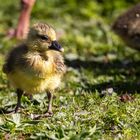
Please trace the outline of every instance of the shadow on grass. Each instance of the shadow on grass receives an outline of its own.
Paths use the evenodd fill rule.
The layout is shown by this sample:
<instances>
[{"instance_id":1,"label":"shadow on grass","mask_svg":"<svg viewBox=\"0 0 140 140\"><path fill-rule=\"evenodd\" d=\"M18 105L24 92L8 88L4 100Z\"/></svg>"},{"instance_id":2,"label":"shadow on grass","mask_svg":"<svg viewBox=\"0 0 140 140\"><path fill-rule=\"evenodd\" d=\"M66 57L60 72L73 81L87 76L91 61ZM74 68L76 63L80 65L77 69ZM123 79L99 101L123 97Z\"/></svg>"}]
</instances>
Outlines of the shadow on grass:
<instances>
[{"instance_id":1,"label":"shadow on grass","mask_svg":"<svg viewBox=\"0 0 140 140\"><path fill-rule=\"evenodd\" d=\"M66 58L66 64L68 67L72 67L76 69L82 69L80 68L87 69L93 69L94 75L98 75L96 76L102 75L106 75L115 77L116 76L120 75L120 74L124 76L126 80L125 79L125 83L123 80L118 82L118 81L105 82L97 84L87 83L89 81L85 81L85 87L87 87L83 89L86 91L91 91L91 92L96 90L100 91L104 90L108 88L113 88L113 90L119 94L128 93L140 93L140 61L133 61L127 62L126 60L122 61L116 60L108 63L93 61L95 60L89 61L84 61L79 59L71 60L67 60Z\"/></svg>"},{"instance_id":2,"label":"shadow on grass","mask_svg":"<svg viewBox=\"0 0 140 140\"><path fill-rule=\"evenodd\" d=\"M97 84L88 84L87 82L86 87L84 90L90 92L94 92L92 91L98 90L100 92L109 88L113 88L113 91L117 93L117 94L132 93L130 94L136 93L140 93L140 84L138 83L132 82L134 83L130 82L103 82L105 83Z\"/></svg>"}]
</instances>

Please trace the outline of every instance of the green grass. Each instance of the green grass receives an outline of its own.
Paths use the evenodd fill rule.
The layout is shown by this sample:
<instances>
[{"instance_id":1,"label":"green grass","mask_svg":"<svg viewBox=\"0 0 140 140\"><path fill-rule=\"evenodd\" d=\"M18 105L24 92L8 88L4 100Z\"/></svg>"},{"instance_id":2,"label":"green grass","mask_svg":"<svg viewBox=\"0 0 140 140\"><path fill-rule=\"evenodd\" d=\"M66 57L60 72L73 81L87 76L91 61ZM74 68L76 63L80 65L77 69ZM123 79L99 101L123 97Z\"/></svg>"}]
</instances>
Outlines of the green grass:
<instances>
[{"instance_id":1,"label":"green grass","mask_svg":"<svg viewBox=\"0 0 140 140\"><path fill-rule=\"evenodd\" d=\"M88 2L85 0L79 4L79 2L75 0L70 1L66 0L61 1L57 0L47 1L49 0L43 0L41 1L37 1L32 13L31 24L40 21L47 22L56 28L57 32L62 34L59 40L65 49L64 55L67 68L67 72L63 80L61 89L56 92L56 98L54 99L53 106L54 113L53 117L46 118L42 118L38 120L33 120L31 114L36 113L43 113L47 108L47 98L45 97L45 93L33 95L35 100L39 101L35 104L31 103L27 97L22 97L22 104L25 108L21 113L6 115L8 114L0 114L0 139L18 139L33 139L70 140L96 140L100 139L111 140L113 139L118 140L133 140L131 139L140 140L140 53L127 47L110 29L113 20L127 7L139 1L134 0L128 3L125 1L108 2L104 1L100 2L89 0ZM4 62L5 55L17 42L18 40L5 38L5 33L10 27L16 27L19 10L18 0L8 1L10 0L5 0L5 4L1 4L0 19L1 23L0 28L0 68ZM7 87L8 82L6 76L0 70L0 108L5 108L12 109L16 101L16 95L14 89ZM120 96L126 93L131 94L133 100L124 102L120 101Z\"/></svg>"}]
</instances>

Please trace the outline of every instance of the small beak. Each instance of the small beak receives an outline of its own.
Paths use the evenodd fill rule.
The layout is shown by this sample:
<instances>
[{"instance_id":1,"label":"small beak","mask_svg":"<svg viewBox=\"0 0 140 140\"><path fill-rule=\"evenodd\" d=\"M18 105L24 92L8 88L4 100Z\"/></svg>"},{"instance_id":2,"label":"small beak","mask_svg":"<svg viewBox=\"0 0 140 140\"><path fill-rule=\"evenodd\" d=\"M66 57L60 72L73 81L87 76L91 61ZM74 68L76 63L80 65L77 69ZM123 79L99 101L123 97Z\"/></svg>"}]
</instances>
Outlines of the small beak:
<instances>
[{"instance_id":1,"label":"small beak","mask_svg":"<svg viewBox=\"0 0 140 140\"><path fill-rule=\"evenodd\" d=\"M48 48L50 49L62 52L64 52L64 50L61 46L57 41L52 41L52 43L50 47Z\"/></svg>"}]
</instances>

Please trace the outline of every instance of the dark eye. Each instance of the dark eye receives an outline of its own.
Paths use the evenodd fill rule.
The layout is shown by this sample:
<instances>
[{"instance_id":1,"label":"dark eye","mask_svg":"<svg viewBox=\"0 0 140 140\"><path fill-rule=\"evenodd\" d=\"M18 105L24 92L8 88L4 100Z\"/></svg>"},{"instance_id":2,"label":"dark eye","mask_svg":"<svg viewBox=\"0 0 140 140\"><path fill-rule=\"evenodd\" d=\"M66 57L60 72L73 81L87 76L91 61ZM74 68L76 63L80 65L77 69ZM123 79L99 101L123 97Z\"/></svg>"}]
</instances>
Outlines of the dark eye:
<instances>
[{"instance_id":1,"label":"dark eye","mask_svg":"<svg viewBox=\"0 0 140 140\"><path fill-rule=\"evenodd\" d=\"M42 35L38 35L39 38L43 40L47 40L46 41L49 39L48 36Z\"/></svg>"}]
</instances>

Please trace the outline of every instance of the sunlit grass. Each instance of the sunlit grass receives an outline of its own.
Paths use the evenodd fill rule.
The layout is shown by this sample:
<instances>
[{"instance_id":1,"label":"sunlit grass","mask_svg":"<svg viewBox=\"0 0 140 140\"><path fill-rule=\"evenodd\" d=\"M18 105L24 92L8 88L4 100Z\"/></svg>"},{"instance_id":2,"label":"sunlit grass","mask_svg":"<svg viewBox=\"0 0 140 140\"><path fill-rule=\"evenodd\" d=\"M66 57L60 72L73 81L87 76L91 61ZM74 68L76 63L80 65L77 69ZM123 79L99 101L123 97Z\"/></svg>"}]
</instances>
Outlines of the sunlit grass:
<instances>
[{"instance_id":1,"label":"sunlit grass","mask_svg":"<svg viewBox=\"0 0 140 140\"><path fill-rule=\"evenodd\" d=\"M81 10L74 9L77 7L75 1L64 1L62 2L54 0L52 1L45 0L41 1L37 1L32 13L31 23L34 23L38 21L43 21L48 23L55 27L59 36L59 40L65 49L64 55L67 68L67 72L63 80L61 89L57 92L53 104L54 115L50 118L42 118L38 120L32 120L32 114L45 112L47 108L47 98L45 97L45 93L33 95L36 101L34 104L26 97L22 97L22 104L24 108L21 113L7 115L1 113L0 118L0 139L29 139L76 140L117 139L127 140L134 139L140 139L140 76L140 54L134 50L132 50L124 45L118 37L111 31L109 22L111 23L113 18L113 14L116 16L115 12L130 4L123 2L117 7L117 1L115 7L119 9L113 10L110 17L108 17L112 8L107 6L106 2L101 6L97 2L81 3ZM5 35L8 28L15 27L17 22L19 8L17 0L11 1L5 0L5 4L1 5L0 19L1 23L0 28L1 33L0 36L0 67L2 68L4 61L5 54L18 42L14 39L8 39ZM14 104L16 104L16 95L14 89L8 86L6 75L0 71L0 107L5 108L12 109ZM131 94L132 98L130 101L122 102L119 97L124 93ZM90 7L90 5L94 5L95 7ZM11 6L13 10L10 12ZM102 12L106 9L106 13Z\"/></svg>"}]
</instances>

